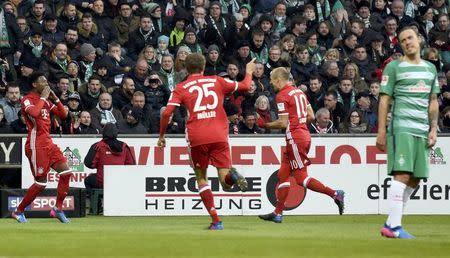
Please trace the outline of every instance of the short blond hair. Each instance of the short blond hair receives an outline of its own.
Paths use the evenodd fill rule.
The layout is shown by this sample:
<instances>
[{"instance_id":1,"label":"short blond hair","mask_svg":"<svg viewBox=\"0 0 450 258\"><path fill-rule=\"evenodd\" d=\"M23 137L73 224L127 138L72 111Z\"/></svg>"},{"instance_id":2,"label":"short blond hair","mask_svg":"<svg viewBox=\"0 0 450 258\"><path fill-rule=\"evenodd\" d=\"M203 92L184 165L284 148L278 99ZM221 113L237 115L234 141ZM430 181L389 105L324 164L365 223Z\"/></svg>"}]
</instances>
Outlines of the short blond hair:
<instances>
[{"instance_id":1,"label":"short blond hair","mask_svg":"<svg viewBox=\"0 0 450 258\"><path fill-rule=\"evenodd\" d=\"M289 81L290 72L284 67L277 67L279 68L275 68L271 73L271 78L277 78L287 82L288 81Z\"/></svg>"}]
</instances>

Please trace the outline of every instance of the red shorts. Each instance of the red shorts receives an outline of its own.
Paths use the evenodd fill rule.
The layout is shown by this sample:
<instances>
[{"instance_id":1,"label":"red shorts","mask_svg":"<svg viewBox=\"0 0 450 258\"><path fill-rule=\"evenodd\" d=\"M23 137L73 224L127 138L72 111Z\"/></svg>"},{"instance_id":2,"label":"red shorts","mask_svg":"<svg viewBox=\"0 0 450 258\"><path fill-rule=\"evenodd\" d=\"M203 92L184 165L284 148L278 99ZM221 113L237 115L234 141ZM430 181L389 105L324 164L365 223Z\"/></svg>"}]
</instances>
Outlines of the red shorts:
<instances>
[{"instance_id":1,"label":"red shorts","mask_svg":"<svg viewBox=\"0 0 450 258\"><path fill-rule=\"evenodd\" d=\"M228 142L219 142L217 143L213 143L195 146L196 147L190 147L190 154L191 164L193 168L197 168L206 169L208 166L210 164L217 168L230 168L231 166L230 150Z\"/></svg>"},{"instance_id":2,"label":"red shorts","mask_svg":"<svg viewBox=\"0 0 450 258\"><path fill-rule=\"evenodd\" d=\"M282 162L288 164L289 164L291 171L301 169L306 166L310 165L310 161L307 155L309 151L311 143L311 141L307 141L295 140L296 139L287 141L286 149L285 150L283 154Z\"/></svg>"},{"instance_id":3,"label":"red shorts","mask_svg":"<svg viewBox=\"0 0 450 258\"><path fill-rule=\"evenodd\" d=\"M65 163L67 162L67 160L59 148L56 144L51 144L48 146L38 147L34 149L26 148L25 153L29 161L31 166L31 170L35 180L44 179L46 178L48 173L50 169L54 164Z\"/></svg>"}]
</instances>

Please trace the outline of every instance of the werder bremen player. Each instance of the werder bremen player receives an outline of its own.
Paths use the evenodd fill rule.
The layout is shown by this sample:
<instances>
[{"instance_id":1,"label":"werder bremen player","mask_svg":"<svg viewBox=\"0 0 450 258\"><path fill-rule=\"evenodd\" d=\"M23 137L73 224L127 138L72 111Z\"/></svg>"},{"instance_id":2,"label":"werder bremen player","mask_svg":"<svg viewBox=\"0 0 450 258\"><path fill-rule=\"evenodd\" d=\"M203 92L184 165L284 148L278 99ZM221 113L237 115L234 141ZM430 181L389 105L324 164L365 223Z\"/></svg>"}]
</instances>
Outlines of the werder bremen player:
<instances>
[{"instance_id":1,"label":"werder bremen player","mask_svg":"<svg viewBox=\"0 0 450 258\"><path fill-rule=\"evenodd\" d=\"M421 179L428 178L429 170L429 150L435 145L437 138L437 131L438 109L437 94L440 90L438 84L436 69L434 65L420 58L420 46L421 40L416 29L412 27L405 27L398 34L399 43L404 53L404 57L391 62L385 67L382 78L378 113L379 117L378 135L376 142L377 147L383 151L387 149L388 174L394 177L388 194L389 212L387 220L381 231L382 237L410 239L415 237L403 229L401 221L405 206L412 192L419 184ZM387 129L387 112L391 107L392 118Z\"/></svg>"}]
</instances>

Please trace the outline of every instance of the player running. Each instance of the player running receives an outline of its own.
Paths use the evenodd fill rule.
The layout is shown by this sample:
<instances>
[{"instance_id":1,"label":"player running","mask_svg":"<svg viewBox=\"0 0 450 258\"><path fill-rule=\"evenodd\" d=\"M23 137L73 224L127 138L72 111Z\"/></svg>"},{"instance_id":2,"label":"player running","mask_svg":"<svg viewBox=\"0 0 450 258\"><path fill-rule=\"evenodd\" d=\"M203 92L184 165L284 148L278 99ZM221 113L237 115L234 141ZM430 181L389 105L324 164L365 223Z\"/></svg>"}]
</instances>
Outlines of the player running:
<instances>
[{"instance_id":1,"label":"player running","mask_svg":"<svg viewBox=\"0 0 450 258\"><path fill-rule=\"evenodd\" d=\"M56 204L50 211L50 216L55 217L63 223L68 223L70 222L62 210L62 205L69 188L69 181L72 174L66 159L57 145L53 143L50 136L51 114L58 116L62 119L66 118L68 113L56 95L50 88L47 80L44 74L40 72L34 72L29 78L32 85L32 90L21 100L21 111L25 119L28 131L28 135L25 147L25 153L31 165L31 171L35 179L35 183L31 185L22 201L16 209L10 216L15 219L20 223L28 223L24 213L25 208L33 202L37 195L45 189L47 181L47 175L51 167L59 173L59 180L57 190L57 195Z\"/></svg>"},{"instance_id":2,"label":"player running","mask_svg":"<svg viewBox=\"0 0 450 258\"><path fill-rule=\"evenodd\" d=\"M255 58L246 65L246 76L242 82L230 81L217 76L204 76L205 60L203 55L195 53L187 56L185 63L189 75L187 79L177 85L168 102L167 108L163 113L161 118L160 135L157 146L165 147L166 142L164 137L170 116L178 106L183 105L188 109L189 113L186 136L190 150L191 165L195 172L200 196L206 208L212 219L209 229L214 230L223 230L223 224L220 220L215 208L213 194L207 180L207 167L210 162L218 171L219 180L223 188L227 189L236 184L244 192L247 187L247 182L244 177L231 167L230 151L228 141L228 121L223 106L224 96L231 94L235 91L249 91L251 83L252 74L255 69Z\"/></svg>"},{"instance_id":3,"label":"player running","mask_svg":"<svg viewBox=\"0 0 450 258\"><path fill-rule=\"evenodd\" d=\"M292 173L298 185L303 185L304 187L330 196L338 206L340 216L344 211L344 191L340 190L336 191L324 185L319 181L309 176L307 172L307 166L311 164L307 156L311 143L311 139L307 124L314 120L314 114L305 94L299 89L294 87L288 82L289 78L289 71L283 67L275 68L271 73L271 83L277 92L276 99L278 110L278 119L262 126L266 128L277 129L286 129L286 147L278 174L279 183L277 191L277 204L274 212L264 215L259 215L260 219L281 223L283 219L283 211L290 188L290 176Z\"/></svg>"}]
</instances>

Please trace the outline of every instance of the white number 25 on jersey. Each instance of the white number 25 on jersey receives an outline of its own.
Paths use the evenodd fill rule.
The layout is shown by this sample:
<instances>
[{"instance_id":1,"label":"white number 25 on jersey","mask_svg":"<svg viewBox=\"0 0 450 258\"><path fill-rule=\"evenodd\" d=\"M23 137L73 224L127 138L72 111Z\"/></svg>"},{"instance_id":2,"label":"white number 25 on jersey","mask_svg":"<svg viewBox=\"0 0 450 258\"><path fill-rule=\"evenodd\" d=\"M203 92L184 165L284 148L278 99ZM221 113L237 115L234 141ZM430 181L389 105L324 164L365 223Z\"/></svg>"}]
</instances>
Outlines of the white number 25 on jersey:
<instances>
[{"instance_id":1,"label":"white number 25 on jersey","mask_svg":"<svg viewBox=\"0 0 450 258\"><path fill-rule=\"evenodd\" d=\"M196 112L204 111L208 109L210 110L216 108L218 104L218 98L217 94L213 90L209 90L210 87L214 87L214 83L206 83L201 86L196 85L192 86L189 88L189 92L191 93L195 91L197 91L197 97L193 111ZM204 97L210 97L208 96L212 96L213 99L212 103L209 103L205 105L202 105L202 101Z\"/></svg>"}]
</instances>

